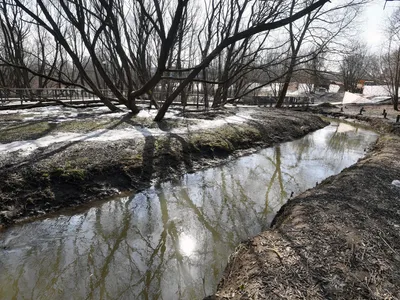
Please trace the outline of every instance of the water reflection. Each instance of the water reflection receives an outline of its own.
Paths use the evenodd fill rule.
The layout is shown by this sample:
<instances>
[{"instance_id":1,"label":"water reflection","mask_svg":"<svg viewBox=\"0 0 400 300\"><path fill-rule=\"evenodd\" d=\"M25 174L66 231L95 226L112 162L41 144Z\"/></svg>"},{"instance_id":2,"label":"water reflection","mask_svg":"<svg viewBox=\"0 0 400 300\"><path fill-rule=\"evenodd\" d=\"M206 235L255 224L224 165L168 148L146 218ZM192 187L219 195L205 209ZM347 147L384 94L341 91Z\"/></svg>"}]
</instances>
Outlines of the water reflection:
<instances>
[{"instance_id":1,"label":"water reflection","mask_svg":"<svg viewBox=\"0 0 400 300\"><path fill-rule=\"evenodd\" d=\"M286 143L234 161L224 166L186 175L176 182L168 182L135 195L108 202L99 207L94 207L82 214L38 221L9 229L0 239L0 299L200 299L213 291L220 277L229 255L238 243L266 228L276 212L292 193L297 194L357 161L363 154L365 148L376 140L376 134L344 124L334 124L294 142Z\"/></svg>"}]
</instances>

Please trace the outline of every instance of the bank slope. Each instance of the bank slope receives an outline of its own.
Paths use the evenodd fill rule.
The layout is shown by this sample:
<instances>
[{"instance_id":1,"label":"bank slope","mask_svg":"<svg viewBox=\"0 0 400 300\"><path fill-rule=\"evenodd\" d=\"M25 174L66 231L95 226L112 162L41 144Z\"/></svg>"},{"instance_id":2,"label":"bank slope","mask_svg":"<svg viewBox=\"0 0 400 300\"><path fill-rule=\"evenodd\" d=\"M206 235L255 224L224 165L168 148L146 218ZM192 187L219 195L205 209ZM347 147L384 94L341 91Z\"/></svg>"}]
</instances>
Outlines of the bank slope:
<instances>
[{"instance_id":1,"label":"bank slope","mask_svg":"<svg viewBox=\"0 0 400 300\"><path fill-rule=\"evenodd\" d=\"M400 137L392 135L387 135L380 138L373 152L367 157L338 175L327 179L317 187L302 194L284 206L274 221L273 228L262 233L239 246L231 258L217 292L211 299L400 299L400 187L391 183L395 180L400 180Z\"/></svg>"},{"instance_id":2,"label":"bank slope","mask_svg":"<svg viewBox=\"0 0 400 300\"><path fill-rule=\"evenodd\" d=\"M163 123L155 124L157 131L140 126L140 132L145 133L121 140L114 139L98 141L92 141L86 136L92 136L91 132L80 133L86 138L75 138L70 141L47 143L45 147L36 148L29 154L20 155L16 152L0 155L0 226L10 224L27 216L40 215L66 207L79 205L83 203L113 195L123 191L137 191L145 188L155 181L164 181L176 176L203 168L222 163L231 155L241 155L236 151L271 146L279 142L293 140L327 125L324 121L314 115L286 110L269 109L249 110L242 109L217 113L196 114L195 126L185 125L173 122L172 128L163 128ZM101 127L106 131L115 129L116 124L124 123L124 127L118 131L128 131L137 128L134 117L129 115L120 120L112 120L108 121L113 129ZM7 128L7 142L11 144L19 134L13 134L12 130ZM77 125L71 121L67 128L82 127L77 118ZM89 118L90 128L98 129L93 120ZM35 134L23 131L25 138ZM45 131L39 138L45 138L49 132ZM30 139L31 144L38 144L36 140ZM209 120L213 121L212 126L208 126ZM60 134L57 127L55 136Z\"/></svg>"}]
</instances>

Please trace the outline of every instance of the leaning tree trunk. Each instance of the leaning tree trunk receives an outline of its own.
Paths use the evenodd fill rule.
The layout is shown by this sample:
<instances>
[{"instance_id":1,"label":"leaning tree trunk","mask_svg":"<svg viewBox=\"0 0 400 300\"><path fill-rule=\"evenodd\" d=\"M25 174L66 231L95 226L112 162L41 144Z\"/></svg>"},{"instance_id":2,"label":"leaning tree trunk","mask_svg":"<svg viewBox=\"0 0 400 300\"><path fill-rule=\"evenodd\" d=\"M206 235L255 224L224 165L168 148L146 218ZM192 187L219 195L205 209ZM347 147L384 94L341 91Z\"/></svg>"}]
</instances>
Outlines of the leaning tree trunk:
<instances>
[{"instance_id":1,"label":"leaning tree trunk","mask_svg":"<svg viewBox=\"0 0 400 300\"><path fill-rule=\"evenodd\" d=\"M113 112L117 111L120 109L114 105L109 98L102 96L100 98L99 96L100 101L105 105Z\"/></svg>"},{"instance_id":2,"label":"leaning tree trunk","mask_svg":"<svg viewBox=\"0 0 400 300\"><path fill-rule=\"evenodd\" d=\"M277 108L281 108L283 104L291 79L293 74L295 62L295 60L292 60L290 64L286 78L282 89L279 95L279 97L275 107Z\"/></svg>"}]
</instances>

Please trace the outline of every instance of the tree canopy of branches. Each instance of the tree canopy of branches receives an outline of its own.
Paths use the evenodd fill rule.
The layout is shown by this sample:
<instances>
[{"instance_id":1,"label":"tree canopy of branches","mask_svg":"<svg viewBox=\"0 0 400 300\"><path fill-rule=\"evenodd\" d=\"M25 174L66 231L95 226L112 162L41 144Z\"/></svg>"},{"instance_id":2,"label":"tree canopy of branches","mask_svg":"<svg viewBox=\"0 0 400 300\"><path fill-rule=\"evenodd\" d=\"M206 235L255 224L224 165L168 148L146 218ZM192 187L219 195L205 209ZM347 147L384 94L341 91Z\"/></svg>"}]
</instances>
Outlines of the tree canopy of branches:
<instances>
[{"instance_id":1,"label":"tree canopy of branches","mask_svg":"<svg viewBox=\"0 0 400 300\"><path fill-rule=\"evenodd\" d=\"M350 48L347 54L345 54L340 65L340 71L343 82L345 91L356 92L360 92L360 88L358 85L360 81L365 79L365 77L368 73L368 57L367 48L365 44L357 43Z\"/></svg>"},{"instance_id":2,"label":"tree canopy of branches","mask_svg":"<svg viewBox=\"0 0 400 300\"><path fill-rule=\"evenodd\" d=\"M387 48L385 52L382 57L382 73L387 86L388 91L391 96L394 110L398 110L399 95L400 83L400 8L398 8L392 15L389 20L386 31L387 31L388 39Z\"/></svg>"},{"instance_id":3,"label":"tree canopy of branches","mask_svg":"<svg viewBox=\"0 0 400 300\"><path fill-rule=\"evenodd\" d=\"M180 98L182 105L186 104L187 90L195 83L200 84L204 97L204 104L208 108L210 91L214 91L213 106L224 105L231 90L234 98L250 92L255 78L262 71L265 77L265 84L286 76L285 82L289 81L300 56L303 63L312 58L313 54L300 52L300 47L307 40L307 49L322 53L335 36L350 23L354 15L339 15L346 8L358 7L361 0L340 0L337 5L326 4L329 0L298 1L294 0L272 1L250 0L206 0L202 1L186 0L138 0L134 1L114 0L33 0L0 0L0 30L1 42L0 57L3 74L0 78L4 86L9 85L28 87L34 82L39 88L54 85L79 88L95 95L111 110L117 109L112 100L127 106L134 114L139 111L136 100L142 97L149 98L158 110L155 120L161 120L174 100ZM281 72L275 72L277 65L287 61L287 67ZM11 73L14 83L6 82L5 72ZM277 38L283 31L288 38ZM160 92L163 97L155 98Z\"/></svg>"},{"instance_id":4,"label":"tree canopy of branches","mask_svg":"<svg viewBox=\"0 0 400 300\"><path fill-rule=\"evenodd\" d=\"M282 105L290 82L296 70L296 66L300 65L308 67L310 61L316 62L318 57L321 64L321 59L328 51L337 51L337 40L346 35L351 28L353 21L359 14L364 0L356 0L352 1L337 1L337 5L329 5L325 7L321 7L309 13L303 18L290 23L285 28L289 38L287 65L285 69L286 73L284 81L277 104L278 108ZM314 67L314 78L317 79L316 69ZM294 6L290 6L291 14Z\"/></svg>"}]
</instances>

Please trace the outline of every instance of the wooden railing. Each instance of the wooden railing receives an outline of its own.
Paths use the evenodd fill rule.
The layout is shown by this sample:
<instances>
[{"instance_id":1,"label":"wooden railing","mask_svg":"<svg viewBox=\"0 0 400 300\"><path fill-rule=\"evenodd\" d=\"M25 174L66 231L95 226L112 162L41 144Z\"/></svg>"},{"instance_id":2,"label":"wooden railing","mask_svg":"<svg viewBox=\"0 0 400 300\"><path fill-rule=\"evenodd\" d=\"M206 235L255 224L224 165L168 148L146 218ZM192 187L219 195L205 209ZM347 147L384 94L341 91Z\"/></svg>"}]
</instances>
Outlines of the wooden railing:
<instances>
[{"instance_id":1,"label":"wooden railing","mask_svg":"<svg viewBox=\"0 0 400 300\"><path fill-rule=\"evenodd\" d=\"M0 88L0 109L4 109L19 108L35 106L47 106L60 104L60 101L68 105L81 105L85 106L102 105L101 101L97 96L82 89L60 88L48 88L44 89L34 88L30 89L20 88ZM255 96L246 96L240 99L234 101L235 104L262 106L273 107L276 103L276 97L268 96ZM182 106L195 107L198 109L204 108L203 94L200 90L193 93L188 93L185 105L182 104L180 96L177 97L173 103L174 106ZM312 101L307 97L286 97L283 106L287 107L308 106ZM168 95L164 93L157 91L152 94L160 105ZM150 105L150 99L137 99L137 103L143 105ZM114 97L110 90L101 90L102 94L110 98ZM128 91L122 91L123 95L127 96ZM209 95L210 103L212 103L212 95ZM117 98L114 103L118 103ZM228 100L228 103L233 102Z\"/></svg>"}]
</instances>

